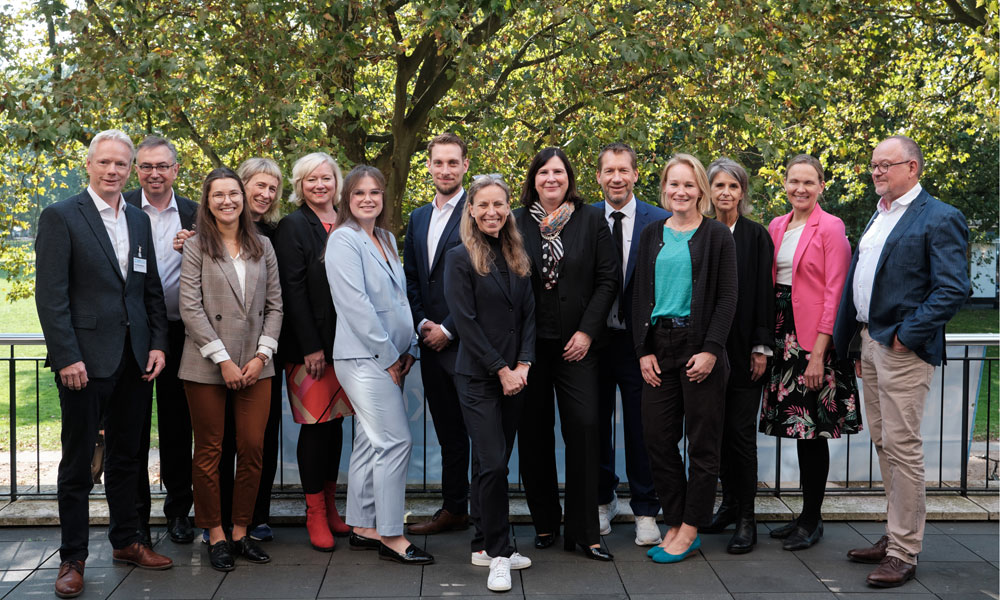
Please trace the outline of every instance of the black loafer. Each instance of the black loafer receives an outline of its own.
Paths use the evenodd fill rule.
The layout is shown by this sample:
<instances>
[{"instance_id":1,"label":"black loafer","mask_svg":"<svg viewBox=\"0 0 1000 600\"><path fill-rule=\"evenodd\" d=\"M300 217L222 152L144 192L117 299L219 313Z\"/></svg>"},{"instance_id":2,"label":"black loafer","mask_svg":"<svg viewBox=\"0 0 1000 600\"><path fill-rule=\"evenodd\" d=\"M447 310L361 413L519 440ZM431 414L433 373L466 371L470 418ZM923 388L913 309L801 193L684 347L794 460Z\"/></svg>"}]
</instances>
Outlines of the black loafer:
<instances>
[{"instance_id":1,"label":"black loafer","mask_svg":"<svg viewBox=\"0 0 1000 600\"><path fill-rule=\"evenodd\" d=\"M752 551L757 541L757 534L755 518L752 515L748 517L744 516L739 518L736 525L736 530L726 547L726 551L731 554L744 554Z\"/></svg>"},{"instance_id":2,"label":"black loafer","mask_svg":"<svg viewBox=\"0 0 1000 600\"><path fill-rule=\"evenodd\" d=\"M798 524L797 520L794 520L776 529L771 530L769 534L771 538L779 539L783 539L788 537L798 528Z\"/></svg>"},{"instance_id":3,"label":"black loafer","mask_svg":"<svg viewBox=\"0 0 1000 600\"><path fill-rule=\"evenodd\" d=\"M379 542L378 553L379 558L383 560L389 560L403 564L420 565L432 564L434 561L434 557L422 549L410 544L406 550L405 553L401 554Z\"/></svg>"},{"instance_id":4,"label":"black loafer","mask_svg":"<svg viewBox=\"0 0 1000 600\"><path fill-rule=\"evenodd\" d=\"M225 572L232 571L235 567L235 562L229 546L228 541L224 540L209 546L209 558L212 568L216 570Z\"/></svg>"},{"instance_id":5,"label":"black loafer","mask_svg":"<svg viewBox=\"0 0 1000 600\"><path fill-rule=\"evenodd\" d=\"M364 537L357 534L352 531L349 535L348 541L350 550L379 550L381 544L380 540Z\"/></svg>"},{"instance_id":6,"label":"black loafer","mask_svg":"<svg viewBox=\"0 0 1000 600\"><path fill-rule=\"evenodd\" d=\"M168 534L172 542L180 544L185 544L192 543L194 539L194 534L190 519L186 516L181 517L174 517L168 520Z\"/></svg>"},{"instance_id":7,"label":"black loafer","mask_svg":"<svg viewBox=\"0 0 1000 600\"><path fill-rule=\"evenodd\" d=\"M612 554L601 546L595 548L587 545L579 544L569 540L564 541L564 550L570 552L575 551L577 547L583 552L586 557L593 560L606 561L613 561L614 558Z\"/></svg>"},{"instance_id":8,"label":"black loafer","mask_svg":"<svg viewBox=\"0 0 1000 600\"><path fill-rule=\"evenodd\" d=\"M260 564L270 562L271 558L266 552L257 545L255 541L248 536L244 536L243 538L233 543L233 553L244 558L250 562Z\"/></svg>"},{"instance_id":9,"label":"black loafer","mask_svg":"<svg viewBox=\"0 0 1000 600\"><path fill-rule=\"evenodd\" d=\"M534 547L537 549L545 549L551 547L555 542L559 534L552 533L554 534L537 534L534 538Z\"/></svg>"},{"instance_id":10,"label":"black loafer","mask_svg":"<svg viewBox=\"0 0 1000 600\"><path fill-rule=\"evenodd\" d=\"M806 549L817 543L823 534L823 526L822 521L819 521L816 527L811 532L800 526L790 535L786 538L783 547L784 550L793 551Z\"/></svg>"}]
</instances>

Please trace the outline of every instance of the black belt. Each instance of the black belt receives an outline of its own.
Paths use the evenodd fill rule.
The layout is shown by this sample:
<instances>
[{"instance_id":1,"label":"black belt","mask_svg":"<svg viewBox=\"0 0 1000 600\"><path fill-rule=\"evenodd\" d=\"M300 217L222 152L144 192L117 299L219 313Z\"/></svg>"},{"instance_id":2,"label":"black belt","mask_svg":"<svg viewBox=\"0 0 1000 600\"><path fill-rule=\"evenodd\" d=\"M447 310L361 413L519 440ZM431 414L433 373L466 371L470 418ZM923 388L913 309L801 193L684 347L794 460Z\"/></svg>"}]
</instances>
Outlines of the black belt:
<instances>
[{"instance_id":1,"label":"black belt","mask_svg":"<svg viewBox=\"0 0 1000 600\"><path fill-rule=\"evenodd\" d=\"M678 318L659 318L656 323L656 326L667 329L673 329L686 328L690 326L690 317L680 317Z\"/></svg>"}]
</instances>

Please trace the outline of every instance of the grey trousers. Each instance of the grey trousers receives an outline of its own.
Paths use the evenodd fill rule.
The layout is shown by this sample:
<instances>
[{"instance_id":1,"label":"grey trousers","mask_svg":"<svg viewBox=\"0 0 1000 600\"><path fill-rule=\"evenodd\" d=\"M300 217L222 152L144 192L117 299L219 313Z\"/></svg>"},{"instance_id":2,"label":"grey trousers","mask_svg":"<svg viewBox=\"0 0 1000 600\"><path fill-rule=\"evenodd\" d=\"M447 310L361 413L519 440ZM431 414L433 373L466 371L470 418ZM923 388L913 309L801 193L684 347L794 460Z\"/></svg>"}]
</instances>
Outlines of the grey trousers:
<instances>
[{"instance_id":1,"label":"grey trousers","mask_svg":"<svg viewBox=\"0 0 1000 600\"><path fill-rule=\"evenodd\" d=\"M353 527L375 528L380 536L395 536L404 534L404 518L405 486L412 441L401 388L395 385L387 371L379 367L373 359L334 360L335 372L355 410L355 438L349 467L346 522Z\"/></svg>"}]
</instances>

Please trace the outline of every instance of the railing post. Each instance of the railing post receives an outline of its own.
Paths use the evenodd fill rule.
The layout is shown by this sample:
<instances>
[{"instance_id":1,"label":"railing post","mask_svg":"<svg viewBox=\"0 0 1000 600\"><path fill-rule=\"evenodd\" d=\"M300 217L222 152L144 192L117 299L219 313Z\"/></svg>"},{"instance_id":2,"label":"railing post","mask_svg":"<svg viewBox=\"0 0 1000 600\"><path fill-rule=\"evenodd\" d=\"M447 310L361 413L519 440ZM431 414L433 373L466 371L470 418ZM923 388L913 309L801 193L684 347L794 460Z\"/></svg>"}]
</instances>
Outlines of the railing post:
<instances>
[{"instance_id":1,"label":"railing post","mask_svg":"<svg viewBox=\"0 0 1000 600\"><path fill-rule=\"evenodd\" d=\"M14 358L15 350L15 346L11 344L10 349L9 376L9 399L10 431L10 498L13 503L17 498L17 434L16 429L17 425L16 392L16 364Z\"/></svg>"},{"instance_id":2,"label":"railing post","mask_svg":"<svg viewBox=\"0 0 1000 600\"><path fill-rule=\"evenodd\" d=\"M962 406L962 421L960 466L960 494L967 497L968 491L968 457L970 449L969 432L969 407L970 375L969 346L965 345L965 359L963 363L962 386L962 394L961 398Z\"/></svg>"}]
</instances>

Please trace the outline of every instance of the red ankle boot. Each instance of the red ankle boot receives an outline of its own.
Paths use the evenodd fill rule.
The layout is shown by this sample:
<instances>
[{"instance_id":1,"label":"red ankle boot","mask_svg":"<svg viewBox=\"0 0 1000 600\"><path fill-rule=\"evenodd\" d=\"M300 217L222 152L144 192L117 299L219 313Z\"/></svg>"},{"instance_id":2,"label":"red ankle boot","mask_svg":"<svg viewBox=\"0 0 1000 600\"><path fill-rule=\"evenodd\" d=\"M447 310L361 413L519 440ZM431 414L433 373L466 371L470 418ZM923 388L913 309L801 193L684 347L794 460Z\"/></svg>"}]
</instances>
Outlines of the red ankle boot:
<instances>
[{"instance_id":1,"label":"red ankle boot","mask_svg":"<svg viewBox=\"0 0 1000 600\"><path fill-rule=\"evenodd\" d=\"M335 542L327 522L325 494L321 492L312 494L305 494L307 507L306 512L306 525L312 547L318 551L329 552L334 550Z\"/></svg>"},{"instance_id":2,"label":"red ankle boot","mask_svg":"<svg viewBox=\"0 0 1000 600\"><path fill-rule=\"evenodd\" d=\"M344 522L339 513L335 503L336 482L329 481L325 483L324 490L326 506L326 513L328 525L331 532L337 536L346 536L352 529Z\"/></svg>"}]
</instances>

